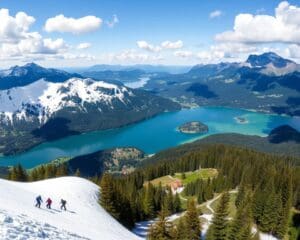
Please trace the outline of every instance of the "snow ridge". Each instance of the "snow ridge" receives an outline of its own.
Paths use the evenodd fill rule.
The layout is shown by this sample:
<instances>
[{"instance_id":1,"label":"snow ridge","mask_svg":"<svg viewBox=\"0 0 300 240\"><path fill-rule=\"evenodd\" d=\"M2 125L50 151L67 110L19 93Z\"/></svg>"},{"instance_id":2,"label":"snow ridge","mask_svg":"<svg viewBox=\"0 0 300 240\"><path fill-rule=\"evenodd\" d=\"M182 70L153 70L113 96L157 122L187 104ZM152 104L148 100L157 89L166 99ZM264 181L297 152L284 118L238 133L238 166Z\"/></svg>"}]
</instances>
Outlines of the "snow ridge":
<instances>
[{"instance_id":1,"label":"snow ridge","mask_svg":"<svg viewBox=\"0 0 300 240\"><path fill-rule=\"evenodd\" d=\"M113 109L112 102L114 99L118 100L126 104L127 99L124 94L133 95L132 91L125 87L101 81L96 81L89 78L84 79L78 78L72 78L62 83L57 83L47 82L45 79L41 79L29 85L22 87L17 87L10 89L0 91L0 121L13 123L13 119L15 118L19 120L23 119L29 122L32 116L38 117L40 123L44 123L58 111L68 107L77 107L82 111L86 111L85 104L90 103L100 103L111 106Z\"/></svg>"}]
</instances>

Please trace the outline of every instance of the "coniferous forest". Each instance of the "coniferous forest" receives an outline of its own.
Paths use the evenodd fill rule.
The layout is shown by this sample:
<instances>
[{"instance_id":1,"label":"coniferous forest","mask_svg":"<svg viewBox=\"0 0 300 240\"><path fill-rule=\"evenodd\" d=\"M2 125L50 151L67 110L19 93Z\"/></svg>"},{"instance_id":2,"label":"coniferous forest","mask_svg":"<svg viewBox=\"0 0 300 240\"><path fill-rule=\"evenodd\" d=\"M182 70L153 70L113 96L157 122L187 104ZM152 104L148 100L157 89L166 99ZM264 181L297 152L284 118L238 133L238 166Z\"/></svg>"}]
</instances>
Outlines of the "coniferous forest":
<instances>
[{"instance_id":1,"label":"coniferous forest","mask_svg":"<svg viewBox=\"0 0 300 240\"><path fill-rule=\"evenodd\" d=\"M300 209L300 170L295 159L279 157L260 153L250 150L220 145L208 146L200 151L189 152L180 158L172 161L162 159L139 169L127 176L121 177L115 177L105 173L102 178L101 185L102 193L101 204L122 223L129 228L133 227L135 222L158 217L158 222L149 230L149 239L199 239L194 236L200 236L201 223L197 222L193 212L197 212L196 205L211 199L215 193L222 193L222 196L207 234L207 239L211 240L218 239L251 239L259 236L251 234L253 225L262 232L268 233L280 239L284 238L288 233L291 209ZM177 225L167 221L166 216L181 210L182 201L177 196L170 193L170 189L161 186L155 187L151 184L145 185L144 182L176 172L196 171L199 167L208 168L217 168L219 172L218 176L207 181L197 180L188 184L185 189L185 195L198 196L187 203L187 211ZM235 203L237 211L233 220L228 218L228 190L239 189Z\"/></svg>"},{"instance_id":2,"label":"coniferous forest","mask_svg":"<svg viewBox=\"0 0 300 240\"><path fill-rule=\"evenodd\" d=\"M297 163L298 159L280 157L261 153L246 149L221 145L208 145L197 151L187 152L182 156L173 160L169 157L158 159L139 168L129 175L112 175L108 173L103 174L100 178L96 177L91 180L100 184L101 192L100 204L115 218L129 229L133 228L135 223L144 220L157 218L158 220L150 227L148 235L148 239L198 239L201 234L202 224L199 218L201 212L196 206L213 198L215 194L220 194L220 199L216 208L212 221L206 234L208 240L258 239L259 235L252 232L253 227L264 233L271 234L279 239L296 239L299 232L300 188L300 169ZM184 196L190 196L185 207L178 193L174 194L169 186L153 185L150 180L167 175L197 170L199 167L218 169L218 176L206 180L198 179L187 184L184 190ZM22 181L31 181L71 174L65 164L55 165L48 164L32 170L28 173L19 165L11 169L8 179ZM237 195L235 200L236 212L233 218L229 218L229 191L237 190ZM167 219L168 216L179 212L184 212L177 222L172 222ZM79 170L74 174L80 176Z\"/></svg>"}]
</instances>

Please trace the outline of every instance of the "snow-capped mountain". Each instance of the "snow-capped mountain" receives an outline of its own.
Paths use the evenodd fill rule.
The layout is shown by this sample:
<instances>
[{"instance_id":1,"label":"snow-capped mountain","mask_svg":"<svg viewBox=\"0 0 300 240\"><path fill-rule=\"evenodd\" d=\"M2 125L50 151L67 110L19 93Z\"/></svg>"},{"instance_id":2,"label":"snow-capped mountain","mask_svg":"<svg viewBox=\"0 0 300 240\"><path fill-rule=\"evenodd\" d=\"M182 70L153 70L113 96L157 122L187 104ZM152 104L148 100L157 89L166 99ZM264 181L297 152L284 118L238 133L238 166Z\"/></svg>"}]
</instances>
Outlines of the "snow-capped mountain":
<instances>
[{"instance_id":1,"label":"snow-capped mountain","mask_svg":"<svg viewBox=\"0 0 300 240\"><path fill-rule=\"evenodd\" d=\"M247 64L252 67L257 68L261 68L260 72L265 74L268 75L272 75L279 76L283 75L297 71L300 71L300 65L288 59L286 59L272 52L268 52L260 55L250 55L246 61Z\"/></svg>"},{"instance_id":2,"label":"snow-capped mountain","mask_svg":"<svg viewBox=\"0 0 300 240\"><path fill-rule=\"evenodd\" d=\"M62 82L73 77L82 77L78 74L72 74L61 70L49 68L44 68L34 63L29 63L23 66L14 66L8 69L0 71L0 90L9 89L14 87L25 86L43 78L47 81L52 82Z\"/></svg>"},{"instance_id":3,"label":"snow-capped mountain","mask_svg":"<svg viewBox=\"0 0 300 240\"><path fill-rule=\"evenodd\" d=\"M75 177L63 177L54 179L46 180L30 183L26 183L14 182L0 179L0 216L0 239L4 240L17 239L35 240L42 239L72 240L77 239L87 239L96 240L103 239L107 240L140 239L129 231L109 215L98 203L99 190L98 186L87 180ZM49 197L53 200L52 209L47 209L44 202L41 209L35 207L35 198L40 194L44 201ZM67 211L60 210L60 199L65 199L67 202Z\"/></svg>"},{"instance_id":4,"label":"snow-capped mountain","mask_svg":"<svg viewBox=\"0 0 300 240\"><path fill-rule=\"evenodd\" d=\"M0 138L1 144L0 153L9 154L25 150L44 141L57 139L69 135L82 133L88 131L109 129L119 127L151 117L162 112L176 110L180 109L179 104L142 90L128 88L121 84L95 80L89 78L73 77L64 79L70 75L66 72L53 69L46 69L34 64L30 64L23 67L13 67L11 72L2 73L3 78L0 77L0 86L9 86L12 76L16 76L17 81L11 81L16 86L8 88L0 88ZM46 76L39 79L35 79L39 76ZM30 76L30 82L25 76ZM30 68L30 73L26 71Z\"/></svg>"},{"instance_id":5,"label":"snow-capped mountain","mask_svg":"<svg viewBox=\"0 0 300 240\"><path fill-rule=\"evenodd\" d=\"M76 108L80 111L87 112L87 105L92 104L103 104L113 109L116 102L126 105L130 103L129 97L134 95L132 91L123 86L119 86L101 81L96 81L89 79L72 78L62 83L54 83L48 82L44 79L41 79L29 85L22 87L18 87L6 90L0 90L0 111L1 121L13 124L15 120L33 121L37 117L41 124L44 123L57 112L66 108ZM98 111L103 111L99 106Z\"/></svg>"}]
</instances>

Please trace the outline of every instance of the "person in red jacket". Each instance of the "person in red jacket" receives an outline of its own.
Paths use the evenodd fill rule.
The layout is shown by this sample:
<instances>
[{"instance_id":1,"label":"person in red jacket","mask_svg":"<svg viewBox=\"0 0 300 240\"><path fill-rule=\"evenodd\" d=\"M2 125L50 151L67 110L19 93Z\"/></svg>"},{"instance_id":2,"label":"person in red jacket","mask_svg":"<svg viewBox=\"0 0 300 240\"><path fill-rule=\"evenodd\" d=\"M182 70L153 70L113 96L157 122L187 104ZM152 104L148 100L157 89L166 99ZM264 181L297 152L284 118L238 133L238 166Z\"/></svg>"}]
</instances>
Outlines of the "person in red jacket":
<instances>
[{"instance_id":1,"label":"person in red jacket","mask_svg":"<svg viewBox=\"0 0 300 240\"><path fill-rule=\"evenodd\" d=\"M49 209L51 209L51 207L52 201L49 197L46 202L47 203L46 207Z\"/></svg>"}]
</instances>

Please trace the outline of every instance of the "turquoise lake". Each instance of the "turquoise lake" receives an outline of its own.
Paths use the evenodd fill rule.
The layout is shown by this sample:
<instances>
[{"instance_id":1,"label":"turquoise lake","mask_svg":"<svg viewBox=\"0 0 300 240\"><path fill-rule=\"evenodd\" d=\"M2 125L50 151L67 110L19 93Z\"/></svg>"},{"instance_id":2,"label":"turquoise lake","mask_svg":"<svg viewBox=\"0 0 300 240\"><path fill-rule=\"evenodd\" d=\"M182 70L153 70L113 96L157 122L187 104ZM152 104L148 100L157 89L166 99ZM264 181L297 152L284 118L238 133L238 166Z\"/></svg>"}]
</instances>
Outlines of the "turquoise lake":
<instances>
[{"instance_id":1,"label":"turquoise lake","mask_svg":"<svg viewBox=\"0 0 300 240\"><path fill-rule=\"evenodd\" d=\"M20 163L27 168L31 168L37 165L48 162L58 157L69 156L76 156L89 153L108 148L129 146L136 147L149 154L155 153L161 150L217 133L239 133L243 134L265 136L274 128L284 124L288 124L296 129L300 130L300 118L259 113L254 112L241 109L237 109L220 107L201 107L192 109L186 109L176 112L163 113L153 118L121 128L117 129L102 131L97 131L79 135L67 137L56 141L43 143L33 148L26 152L12 156L0 156L0 166L14 165ZM200 121L209 126L209 134L184 134L177 131L176 128L187 121ZM248 123L239 123L235 117L242 117L246 119Z\"/></svg>"}]
</instances>

